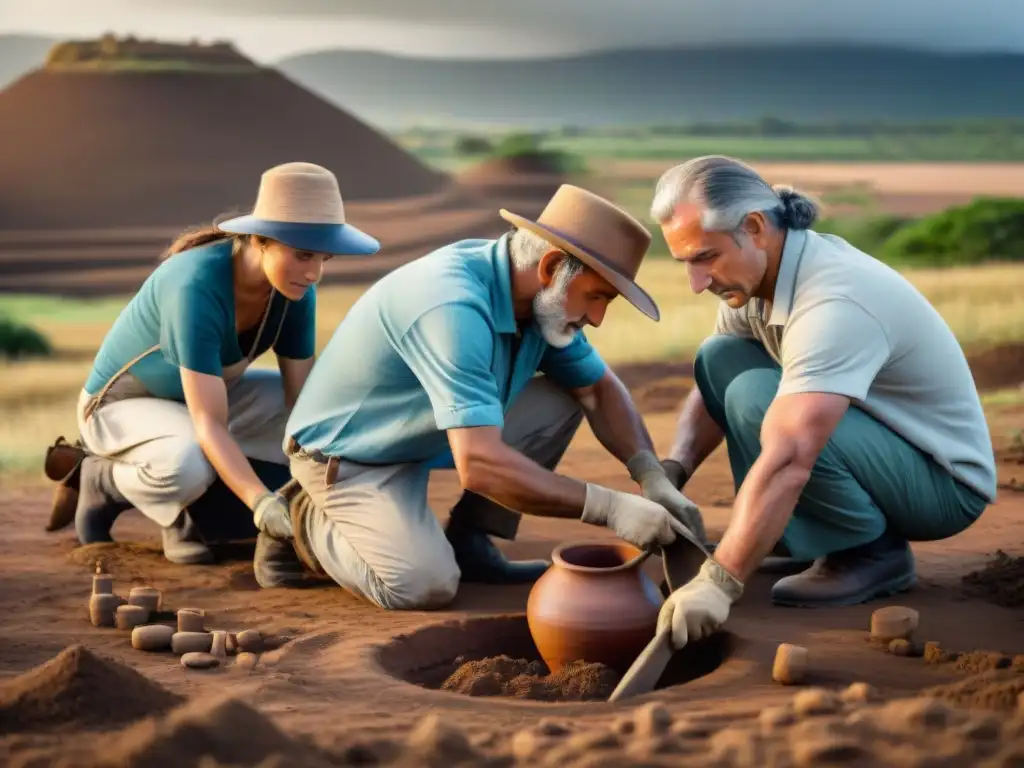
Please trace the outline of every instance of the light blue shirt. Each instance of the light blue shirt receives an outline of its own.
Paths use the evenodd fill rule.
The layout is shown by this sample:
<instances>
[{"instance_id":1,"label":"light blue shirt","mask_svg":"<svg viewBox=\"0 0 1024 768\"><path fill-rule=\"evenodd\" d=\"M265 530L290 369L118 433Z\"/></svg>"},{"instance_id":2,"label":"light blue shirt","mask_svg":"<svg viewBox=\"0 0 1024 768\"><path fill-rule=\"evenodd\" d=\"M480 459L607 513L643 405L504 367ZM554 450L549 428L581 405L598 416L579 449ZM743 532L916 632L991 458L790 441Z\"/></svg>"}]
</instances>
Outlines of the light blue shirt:
<instances>
[{"instance_id":1,"label":"light blue shirt","mask_svg":"<svg viewBox=\"0 0 1024 768\"><path fill-rule=\"evenodd\" d=\"M566 348L550 347L534 324L522 329L520 346L514 364L511 357L518 330L513 309L507 235L497 240L464 240L442 248L398 268L374 284L351 308L314 366L288 421L287 432L305 449L365 464L429 462L432 467L453 466L445 429L487 426L501 427L512 402L538 370L567 389L593 385L606 371L605 363L581 332Z\"/></svg>"},{"instance_id":2,"label":"light blue shirt","mask_svg":"<svg viewBox=\"0 0 1024 768\"><path fill-rule=\"evenodd\" d=\"M239 334L236 330L232 244L226 239L175 254L154 270L115 321L99 349L84 389L95 395L125 364L157 344L160 348L135 364L129 371L154 397L184 402L180 368L220 377L225 368L243 359L252 346L258 326ZM254 353L254 359L272 346L276 354L285 358L308 359L315 354L316 291L314 285L298 302L291 302L275 292L271 309Z\"/></svg>"}]
</instances>

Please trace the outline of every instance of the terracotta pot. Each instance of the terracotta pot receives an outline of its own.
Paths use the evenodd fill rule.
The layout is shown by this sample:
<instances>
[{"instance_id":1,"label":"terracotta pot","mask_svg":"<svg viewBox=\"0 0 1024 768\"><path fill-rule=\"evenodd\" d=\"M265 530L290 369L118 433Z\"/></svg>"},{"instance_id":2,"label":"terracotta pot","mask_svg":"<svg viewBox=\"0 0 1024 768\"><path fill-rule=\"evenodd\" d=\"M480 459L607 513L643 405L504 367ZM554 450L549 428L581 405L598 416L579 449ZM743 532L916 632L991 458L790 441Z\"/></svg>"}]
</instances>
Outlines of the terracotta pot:
<instances>
[{"instance_id":1,"label":"terracotta pot","mask_svg":"<svg viewBox=\"0 0 1024 768\"><path fill-rule=\"evenodd\" d=\"M641 564L632 562L642 551L626 542L603 540L569 543L554 549L551 566L532 588L527 602L527 620L533 640L543 660L553 674L573 660L606 664L623 674L655 635L658 613L664 599L654 583L641 569Z\"/></svg>"}]
</instances>

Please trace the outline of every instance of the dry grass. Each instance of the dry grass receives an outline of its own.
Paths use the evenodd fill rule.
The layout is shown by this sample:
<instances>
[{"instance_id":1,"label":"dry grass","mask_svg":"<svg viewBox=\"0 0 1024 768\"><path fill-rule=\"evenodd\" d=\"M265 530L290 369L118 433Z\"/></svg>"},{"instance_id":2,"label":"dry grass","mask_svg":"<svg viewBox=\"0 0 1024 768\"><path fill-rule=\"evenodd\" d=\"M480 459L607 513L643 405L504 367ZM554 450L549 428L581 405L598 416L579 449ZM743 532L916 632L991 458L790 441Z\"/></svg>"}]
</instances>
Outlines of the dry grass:
<instances>
[{"instance_id":1,"label":"dry grass","mask_svg":"<svg viewBox=\"0 0 1024 768\"><path fill-rule=\"evenodd\" d=\"M18 313L44 331L57 344L60 354L55 360L0 365L0 466L7 471L25 467L37 471L43 449L60 433L70 438L76 436L74 406L77 394L89 372L92 356L117 313L117 304L108 304L102 320L90 308L82 324L70 310L55 314L46 306ZM638 280L652 293L662 310L661 322L653 323L622 300L614 302L602 327L587 334L602 353L612 363L689 357L712 327L719 300L711 296L695 296L690 292L684 267L669 260L657 258L644 266ZM990 266L959 269L909 271L908 276L939 310L967 349L1010 340L1024 340L1024 266ZM319 301L319 348L325 344L363 288L348 286L324 288ZM260 366L275 365L269 355L257 362ZM1005 393L999 400L1018 397L1012 393Z\"/></svg>"}]
</instances>

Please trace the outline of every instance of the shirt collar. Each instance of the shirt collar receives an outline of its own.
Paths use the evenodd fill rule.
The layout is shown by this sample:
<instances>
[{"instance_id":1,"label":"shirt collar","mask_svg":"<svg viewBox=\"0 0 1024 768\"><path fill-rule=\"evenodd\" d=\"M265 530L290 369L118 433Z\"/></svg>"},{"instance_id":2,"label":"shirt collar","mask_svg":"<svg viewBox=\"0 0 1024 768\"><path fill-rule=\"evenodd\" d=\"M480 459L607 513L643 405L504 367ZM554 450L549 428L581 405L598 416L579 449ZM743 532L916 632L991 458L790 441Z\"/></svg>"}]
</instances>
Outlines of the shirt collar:
<instances>
[{"instance_id":1,"label":"shirt collar","mask_svg":"<svg viewBox=\"0 0 1024 768\"><path fill-rule=\"evenodd\" d=\"M514 334L517 330L517 324L514 314L511 278L511 262L508 250L509 235L506 233L496 240L492 246L491 263L494 270L495 278L491 285L491 292L490 299L497 333Z\"/></svg>"},{"instance_id":2,"label":"shirt collar","mask_svg":"<svg viewBox=\"0 0 1024 768\"><path fill-rule=\"evenodd\" d=\"M807 233L803 230L788 229L783 247L770 314L767 325L783 325L788 321L792 308L797 281L797 273L807 239Z\"/></svg>"}]
</instances>

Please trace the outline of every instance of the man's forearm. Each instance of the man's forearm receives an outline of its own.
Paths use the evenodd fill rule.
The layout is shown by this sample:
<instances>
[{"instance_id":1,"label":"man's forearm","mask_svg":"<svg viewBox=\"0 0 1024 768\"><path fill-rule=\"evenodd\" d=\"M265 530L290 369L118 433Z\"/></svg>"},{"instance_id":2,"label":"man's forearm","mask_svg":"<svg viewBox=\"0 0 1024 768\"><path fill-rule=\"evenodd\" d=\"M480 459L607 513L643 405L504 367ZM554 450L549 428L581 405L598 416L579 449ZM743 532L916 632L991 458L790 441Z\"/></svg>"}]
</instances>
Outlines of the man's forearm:
<instances>
[{"instance_id":1,"label":"man's forearm","mask_svg":"<svg viewBox=\"0 0 1024 768\"><path fill-rule=\"evenodd\" d=\"M548 470L512 448L504 447L491 455L475 457L468 467L464 481L467 489L511 509L527 514L546 517L579 518L582 514L586 499L586 488L585 483Z\"/></svg>"},{"instance_id":2,"label":"man's forearm","mask_svg":"<svg viewBox=\"0 0 1024 768\"><path fill-rule=\"evenodd\" d=\"M792 457L778 453L762 453L750 469L737 495L729 525L715 552L714 560L742 582L749 578L781 537L810 475L810 470L794 462Z\"/></svg>"},{"instance_id":3,"label":"man's forearm","mask_svg":"<svg viewBox=\"0 0 1024 768\"><path fill-rule=\"evenodd\" d=\"M625 386L613 373L603 378L591 388L588 394L579 399L588 422L595 436L604 447L625 465L639 450L654 450L650 435Z\"/></svg>"},{"instance_id":4,"label":"man's forearm","mask_svg":"<svg viewBox=\"0 0 1024 768\"><path fill-rule=\"evenodd\" d=\"M698 387L694 386L684 401L676 426L676 435L668 457L680 463L689 478L701 464L722 442L724 434L719 426L711 417L707 410Z\"/></svg>"}]
</instances>

